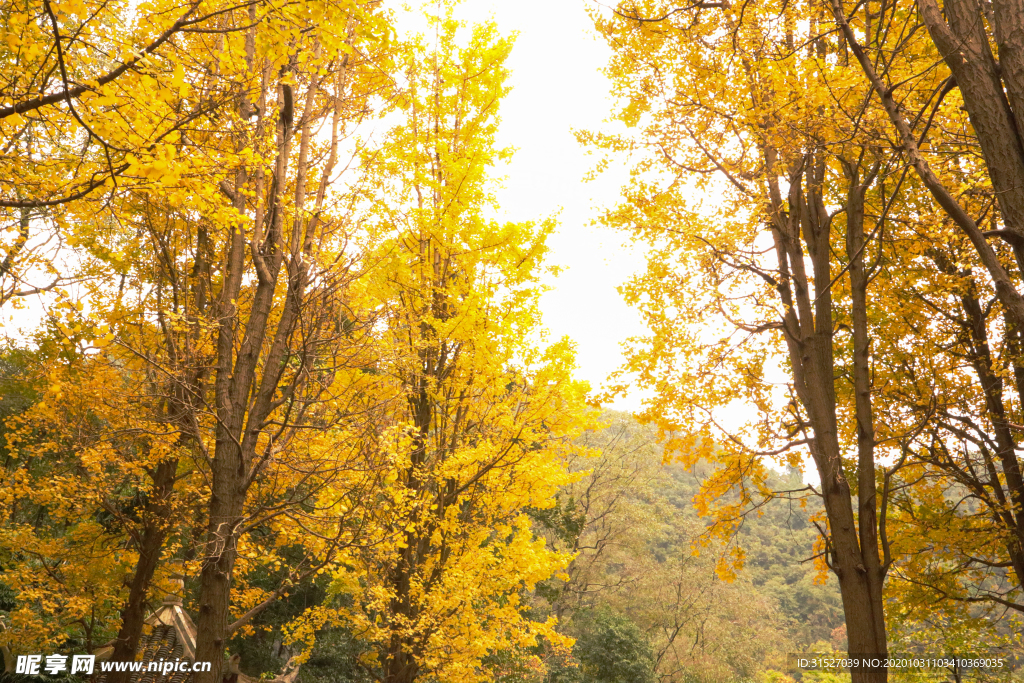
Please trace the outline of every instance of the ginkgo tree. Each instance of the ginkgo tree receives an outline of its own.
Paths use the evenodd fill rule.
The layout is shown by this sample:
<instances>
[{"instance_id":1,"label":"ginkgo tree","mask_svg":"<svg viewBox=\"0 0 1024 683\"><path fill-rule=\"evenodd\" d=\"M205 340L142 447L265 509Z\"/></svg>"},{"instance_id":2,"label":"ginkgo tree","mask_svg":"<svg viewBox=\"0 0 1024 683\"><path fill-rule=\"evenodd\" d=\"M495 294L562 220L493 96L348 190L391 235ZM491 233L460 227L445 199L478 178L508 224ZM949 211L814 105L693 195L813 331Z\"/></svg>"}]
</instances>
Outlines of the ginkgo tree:
<instances>
[{"instance_id":1,"label":"ginkgo tree","mask_svg":"<svg viewBox=\"0 0 1024 683\"><path fill-rule=\"evenodd\" d=\"M633 174L620 206L607 212L603 220L649 245L648 269L625 286L626 299L641 309L652 335L633 342L625 368L656 393L643 414L669 436L668 453L692 466L703 459L719 465L694 503L717 520L707 536L730 536L746 516L772 497L820 494L825 507L819 561L836 576L842 594L851 653L887 653L883 585L894 558L887 534L887 483L896 473L875 464L891 432L887 414L880 410L873 367L882 344L900 346L909 329L878 316L886 304L880 292L898 290L900 284L887 256L870 246L870 238L904 219L902 165L897 155L879 142L879 120L863 114L868 89L854 77L841 41L826 26L828 16L816 2L674 4L654 1L621 3L609 13L594 12L597 26L614 50L608 73L622 102L618 117L636 131L620 136L585 134L584 141L633 160ZM805 456L814 465L821 488L775 492L766 483L770 466L801 466ZM854 681L885 680L885 668L853 670ZM743 563L742 547L733 546L731 560L720 567L726 576Z\"/></svg>"},{"instance_id":2,"label":"ginkgo tree","mask_svg":"<svg viewBox=\"0 0 1024 683\"><path fill-rule=\"evenodd\" d=\"M189 519L199 497L201 478L181 452L189 447L180 440L173 426L160 419L159 401L145 372L128 372L132 359L81 357L60 364L49 357L55 346L44 341L17 378L7 377L7 389L14 389L14 380L37 389L38 401L6 422L2 506L4 522L0 535L0 559L4 566L4 584L19 597L5 627L6 644L14 643L19 652L52 649L71 642L89 652L112 641L120 658L132 657L151 588L167 590L168 566L160 561L166 540L177 546L189 528L179 521Z\"/></svg>"},{"instance_id":3,"label":"ginkgo tree","mask_svg":"<svg viewBox=\"0 0 1024 683\"><path fill-rule=\"evenodd\" d=\"M396 683L426 680L470 682L493 679L484 658L502 651L535 645L539 636L561 642L553 621L531 622L519 595L564 567L569 558L549 547L534 532L526 509L551 507L558 486L568 481L566 457L577 450L572 440L591 423L586 385L572 380L573 354L567 341L539 347L541 328L537 302L550 223L498 223L487 216L494 206L492 168L508 153L495 147L499 102L507 91L505 62L513 43L497 35L493 24L466 28L449 13L430 17L430 36L413 40L399 70L406 84L394 107L402 122L371 155L380 194L370 194L365 223L376 237L379 264L367 273L368 295L376 297L385 327L374 371L380 375L389 406L376 441L388 485L369 508L380 541L352 556L352 566L340 570L334 586L353 600L347 613L361 638L373 643L379 680Z\"/></svg>"},{"instance_id":4,"label":"ginkgo tree","mask_svg":"<svg viewBox=\"0 0 1024 683\"><path fill-rule=\"evenodd\" d=\"M0 223L4 231L0 261L0 301L47 291L97 275L74 258L74 247L97 239L95 224L114 215L112 201L123 190L164 177L160 161L170 159L170 150L198 128L218 128L227 111L235 111L239 83L209 58L209 50L195 50L196 44L242 40L241 34L254 23L285 24L297 6L288 2L208 2L197 0L183 4L160 2L21 2L5 2L0 9L0 164ZM265 42L288 41L284 32L263 32Z\"/></svg>"},{"instance_id":5,"label":"ginkgo tree","mask_svg":"<svg viewBox=\"0 0 1024 683\"><path fill-rule=\"evenodd\" d=\"M1016 430L1020 391L1019 248L1007 218L1015 195L1005 189L1016 148L1006 142L1005 121L978 92L958 98L956 79L934 66L943 58L958 72L990 72L982 26L994 21L995 43L1011 54L1014 10L1007 4L983 21L981 4L946 3L944 20L934 3L811 3L620 3L611 13L594 15L615 51L608 71L623 100L619 118L637 130L626 137L588 135L588 141L636 160L624 203L604 218L652 246L647 271L626 287L626 296L644 312L653 334L635 342L627 368L657 392L644 415L677 436L668 443L690 464L703 457L722 466L696 501L726 534L767 497L802 495L765 489L764 463L795 464L806 454L816 466L826 510L820 560L834 572L842 589L851 653L887 651L886 594L906 627L916 606L950 600L948 622L978 628L990 607L1019 609L1019 467ZM950 30L978 54L950 50ZM738 503L724 505L720 497L729 487L740 492ZM1013 88L1008 85L1004 112L1012 112ZM854 678L882 676L884 672L860 671Z\"/></svg>"},{"instance_id":6,"label":"ginkgo tree","mask_svg":"<svg viewBox=\"0 0 1024 683\"><path fill-rule=\"evenodd\" d=\"M329 186L340 166L342 140L363 115L388 58L376 53L391 31L373 3L193 4L166 26L167 7L105 3L42 9L45 16L26 19L30 30L52 24L53 51L43 36L25 37L26 50L40 59L38 73L50 76L68 69L68 34L96 39L84 42L103 56L75 62L73 80L89 81L82 73L110 73L80 87L69 80L38 82L33 89L53 90L62 97L11 94L6 123L12 144L24 133L24 159L7 159L22 175L11 190L38 195L9 207L45 211L57 236L76 250L75 259L89 279L77 293L58 291L60 297L79 296L76 320L54 326L54 336L65 351L52 357L55 364L102 348L130 386L149 386L136 418L152 420L155 433L170 432L174 446L161 455L162 488L173 487L182 466L200 473L203 491L191 519L209 527L170 553L170 524L155 525L134 571L114 656L131 659L161 556L199 575L197 658L213 662L216 681L227 636L285 589L260 597L242 591L241 614L232 614L232 592L250 560L234 572L239 550L252 554L245 535L300 505L336 474L345 457L314 438L289 451L289 444L304 428L325 427L344 419L346 388L359 379L353 366L366 320L344 326L343 319L359 319L352 307L353 255L345 249L353 231ZM33 72L15 59L10 72L12 88ZM155 30L156 35L140 53L133 44ZM17 261L20 235L6 256ZM92 204L92 190L102 190L102 199Z\"/></svg>"},{"instance_id":7,"label":"ginkgo tree","mask_svg":"<svg viewBox=\"0 0 1024 683\"><path fill-rule=\"evenodd\" d=\"M904 155L937 211L929 237L938 238L929 279L941 285L923 289L917 295L942 314L940 319L957 351L956 357L970 365L966 374L956 367L936 378L936 391L925 388L912 390L923 404L934 404L939 421L912 449L953 487L966 490L965 498L980 506L980 512L970 511L967 527L981 526L999 551L961 553L959 578L985 576L1011 568L1013 578L980 588L976 578L966 581L970 589L940 579L931 583L937 595L959 600L992 602L1024 613L1021 585L1024 580L1024 476L1018 452L1024 384L1022 353L1024 258L1021 221L1024 217L1022 123L1024 107L1024 67L1020 28L1024 7L1019 2L923 1L882 3L871 23L865 23L842 1L829 2L829 12L849 49L862 81L871 87L875 115L891 124L894 147ZM952 393L975 398L968 411L944 391L951 382L959 385ZM883 65L874 57L883 51L891 55ZM935 68L920 69L924 62Z\"/></svg>"}]
</instances>

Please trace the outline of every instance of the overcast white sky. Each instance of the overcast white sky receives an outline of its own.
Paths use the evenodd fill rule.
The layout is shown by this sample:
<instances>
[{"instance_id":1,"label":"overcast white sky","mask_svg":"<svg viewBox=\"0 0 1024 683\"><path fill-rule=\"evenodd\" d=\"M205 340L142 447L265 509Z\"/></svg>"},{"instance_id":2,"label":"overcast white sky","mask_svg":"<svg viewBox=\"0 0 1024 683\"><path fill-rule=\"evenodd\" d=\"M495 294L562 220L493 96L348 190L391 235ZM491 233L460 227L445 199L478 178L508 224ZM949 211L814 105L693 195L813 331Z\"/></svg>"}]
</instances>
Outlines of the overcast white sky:
<instances>
[{"instance_id":1,"label":"overcast white sky","mask_svg":"<svg viewBox=\"0 0 1024 683\"><path fill-rule=\"evenodd\" d=\"M610 112L607 81L599 71L607 62L609 51L594 33L586 10L591 0L464 0L457 10L458 17L472 23L493 18L502 34L519 33L510 61L512 91L501 106L502 124L498 142L518 149L505 174L507 178L498 200L508 220L533 220L558 213L560 227L551 242L551 262L566 267L559 277L548 282L552 288L541 300L545 324L554 338L567 336L576 341L580 376L597 389L623 361L619 345L626 337L645 332L639 316L623 302L615 288L642 266L642 256L626 247L621 235L590 224L602 205L613 205L624 174L611 173L592 183L582 181L595 162L577 142L572 129L600 128ZM624 409L639 408L638 394L617 401L613 407Z\"/></svg>"}]
</instances>

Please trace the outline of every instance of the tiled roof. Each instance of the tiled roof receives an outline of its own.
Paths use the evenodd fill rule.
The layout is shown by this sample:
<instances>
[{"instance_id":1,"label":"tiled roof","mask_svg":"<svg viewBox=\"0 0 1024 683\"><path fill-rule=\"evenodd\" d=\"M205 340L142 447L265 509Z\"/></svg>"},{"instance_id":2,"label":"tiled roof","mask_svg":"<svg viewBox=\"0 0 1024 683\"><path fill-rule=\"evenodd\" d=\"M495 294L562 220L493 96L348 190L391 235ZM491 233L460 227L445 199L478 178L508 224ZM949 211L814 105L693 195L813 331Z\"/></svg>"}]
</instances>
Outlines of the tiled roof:
<instances>
[{"instance_id":1,"label":"tiled roof","mask_svg":"<svg viewBox=\"0 0 1024 683\"><path fill-rule=\"evenodd\" d=\"M138 646L139 660L146 663L164 661L194 661L196 641L196 627L182 606L181 600L175 596L168 596L158 610L145 621L146 626ZM176 671L165 676L159 671L143 671L132 673L129 683L191 683L191 673ZM106 675L102 671L92 679L97 683L106 683Z\"/></svg>"}]
</instances>

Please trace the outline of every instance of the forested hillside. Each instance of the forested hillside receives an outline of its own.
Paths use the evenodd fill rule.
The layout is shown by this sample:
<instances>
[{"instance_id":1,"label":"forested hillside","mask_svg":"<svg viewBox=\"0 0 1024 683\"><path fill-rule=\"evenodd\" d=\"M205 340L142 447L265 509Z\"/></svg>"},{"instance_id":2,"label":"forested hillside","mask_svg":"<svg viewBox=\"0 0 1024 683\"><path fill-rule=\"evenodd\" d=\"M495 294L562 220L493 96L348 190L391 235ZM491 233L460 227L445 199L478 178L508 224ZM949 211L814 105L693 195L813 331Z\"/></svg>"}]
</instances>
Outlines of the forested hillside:
<instances>
[{"instance_id":1,"label":"forested hillside","mask_svg":"<svg viewBox=\"0 0 1024 683\"><path fill-rule=\"evenodd\" d=\"M787 653L844 645L842 608L834 581L818 573L812 561L817 532L808 520L817 509L778 499L746 517L733 543L741 545L748 559L738 572L720 562L726 550L715 541L705 546L707 521L699 516L693 502L710 467L702 464L690 471L677 463L662 464L662 451L654 431L624 414L605 413L606 427L584 437L594 455L577 460L572 466L584 476L560 493L558 507L539 516L559 542L576 553L565 584L551 582L539 593L545 606L562 617L566 631L578 638L575 655L587 680L630 680L623 674L611 675L609 668L623 664L616 661L597 662L624 647L602 639L625 638L632 648L650 647L651 672L660 681L726 681L751 679L769 669L787 669ZM802 489L800 477L794 471L788 481L779 475L777 484ZM590 670L598 665L605 674Z\"/></svg>"}]
</instances>

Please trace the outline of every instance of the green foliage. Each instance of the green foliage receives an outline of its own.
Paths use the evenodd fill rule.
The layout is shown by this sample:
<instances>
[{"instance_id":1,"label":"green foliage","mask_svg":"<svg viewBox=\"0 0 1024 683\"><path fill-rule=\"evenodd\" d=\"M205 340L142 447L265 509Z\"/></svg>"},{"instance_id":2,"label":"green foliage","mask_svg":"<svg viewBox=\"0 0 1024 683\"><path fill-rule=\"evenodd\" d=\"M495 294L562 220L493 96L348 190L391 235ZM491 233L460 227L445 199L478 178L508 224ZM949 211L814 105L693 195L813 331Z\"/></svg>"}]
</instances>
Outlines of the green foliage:
<instances>
[{"instance_id":1,"label":"green foliage","mask_svg":"<svg viewBox=\"0 0 1024 683\"><path fill-rule=\"evenodd\" d=\"M529 513L532 519L537 522L546 530L550 531L561 541L569 546L575 544L583 530L586 523L586 512L581 509L573 497L559 498L554 506L546 509L531 509Z\"/></svg>"},{"instance_id":2,"label":"green foliage","mask_svg":"<svg viewBox=\"0 0 1024 683\"><path fill-rule=\"evenodd\" d=\"M735 541L744 551L746 563L738 579L751 582L754 593L751 599L764 598L776 608L788 641L799 651L817 641L829 641L833 631L845 622L837 583L832 575L820 576L810 560L818 533L810 518L821 511L820 500L810 497L803 506L799 501L776 498L747 516L739 527ZM610 413L617 421L626 420L633 439L647 440L651 452L643 456L655 464L647 493L637 489L625 493L632 502L648 511L652 523L668 520L668 513L678 516L678 522L691 524L698 533L704 525L693 505L693 499L698 493L702 482L711 472L710 466L703 463L690 470L677 463L660 466L661 452L652 430L647 430L630 418ZM662 534L652 549L656 560L662 563L669 557L690 554L689 537ZM800 489L803 485L800 472L791 467L787 473L770 473L768 483L775 490ZM715 550L708 548L701 553L714 556Z\"/></svg>"},{"instance_id":3,"label":"green foliage","mask_svg":"<svg viewBox=\"0 0 1024 683\"><path fill-rule=\"evenodd\" d=\"M4 459L6 467L10 460L7 442L7 422L9 418L21 414L37 400L37 394L27 376L27 372L31 355L28 351L12 347L8 347L0 351L0 456ZM0 580L0 612L9 612L17 607L17 594ZM0 558L0 571L3 567L3 560L8 558Z\"/></svg>"},{"instance_id":4,"label":"green foliage","mask_svg":"<svg viewBox=\"0 0 1024 683\"><path fill-rule=\"evenodd\" d=\"M79 675L73 675L68 674L57 676L42 675L40 676L32 676L0 670L0 683L85 683L88 679Z\"/></svg>"},{"instance_id":5,"label":"green foliage","mask_svg":"<svg viewBox=\"0 0 1024 683\"><path fill-rule=\"evenodd\" d=\"M359 661L359 657L367 652L366 644L357 640L348 628L331 628L319 634L314 648L309 659L299 672L298 683L371 683L376 680Z\"/></svg>"},{"instance_id":6,"label":"green foliage","mask_svg":"<svg viewBox=\"0 0 1024 683\"><path fill-rule=\"evenodd\" d=\"M30 368L33 355L31 351L14 347L0 349L0 456L8 457L7 434L7 420L22 413L38 400L38 392L30 376Z\"/></svg>"},{"instance_id":7,"label":"green foliage","mask_svg":"<svg viewBox=\"0 0 1024 683\"><path fill-rule=\"evenodd\" d=\"M311 608L333 601L352 602L348 596L328 596L327 577L321 577L314 582L299 584L286 596L275 602L252 621L252 629L233 638L227 647L230 653L239 655L242 672L255 678L268 679L280 674L290 657L298 653L297 647L286 645L287 634L283 628ZM315 644L308 658L300 668L296 683L368 683L374 679L357 659L368 652L367 644L358 641L348 627L329 624L317 631ZM248 576L251 585L268 590L274 588L282 579L274 572L261 569ZM299 553L302 548L288 548L284 554L289 559L289 555Z\"/></svg>"},{"instance_id":8,"label":"green foliage","mask_svg":"<svg viewBox=\"0 0 1024 683\"><path fill-rule=\"evenodd\" d=\"M820 510L820 503L812 498L804 508L796 501L776 499L761 507L759 511L746 517L738 530L736 542L744 551L746 560L741 576L749 580L759 594L769 599L778 609L789 638L798 649L816 641L829 639L833 630L844 624L844 615L837 585L833 576L819 577L810 559L814 553L813 547L818 532L810 521L811 515ZM702 479L707 473L699 469L694 473L676 464L664 466L664 474L658 481L658 491L689 520L698 520L691 501L698 492ZM777 490L800 487L799 472L769 475L769 484Z\"/></svg>"},{"instance_id":9,"label":"green foliage","mask_svg":"<svg viewBox=\"0 0 1024 683\"><path fill-rule=\"evenodd\" d=\"M0 581L0 612L9 611L16 607L16 593Z\"/></svg>"},{"instance_id":10,"label":"green foliage","mask_svg":"<svg viewBox=\"0 0 1024 683\"><path fill-rule=\"evenodd\" d=\"M574 627L579 630L573 655L579 660L582 672L581 683L652 683L656 680L654 670L655 662L651 644L642 630L627 617L605 608L601 608L578 613L574 619Z\"/></svg>"}]
</instances>

